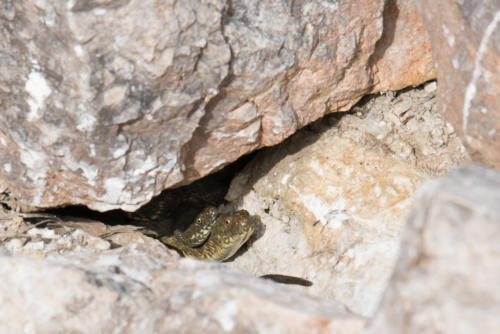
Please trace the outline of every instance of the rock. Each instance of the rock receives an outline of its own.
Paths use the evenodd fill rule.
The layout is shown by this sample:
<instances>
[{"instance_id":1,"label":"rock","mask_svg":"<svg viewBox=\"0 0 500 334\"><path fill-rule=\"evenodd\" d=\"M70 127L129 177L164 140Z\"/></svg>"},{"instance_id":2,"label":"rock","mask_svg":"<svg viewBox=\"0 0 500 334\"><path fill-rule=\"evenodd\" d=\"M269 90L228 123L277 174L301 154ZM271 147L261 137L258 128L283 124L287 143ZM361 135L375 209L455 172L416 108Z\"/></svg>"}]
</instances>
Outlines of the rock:
<instances>
[{"instance_id":1,"label":"rock","mask_svg":"<svg viewBox=\"0 0 500 334\"><path fill-rule=\"evenodd\" d=\"M62 221L51 221L44 225L49 228L38 228L37 224L27 223L21 216L0 214L0 220L4 220L0 234L0 254L21 254L35 256L45 256L55 253L60 254L72 251L84 250L88 248L93 249L104 250L121 246L126 246L135 243L158 243L158 241L142 233L145 230L138 226L126 225L106 225L99 221L81 218L66 219Z\"/></svg>"},{"instance_id":2,"label":"rock","mask_svg":"<svg viewBox=\"0 0 500 334\"><path fill-rule=\"evenodd\" d=\"M113 249L94 243L83 244L79 242L86 233L80 230L65 237L73 240L74 249L54 249L51 244L59 244L64 237L46 229L36 229L42 234L53 237L51 242L40 242L40 252L32 252L32 245L26 244L0 253L0 303L2 307L0 314L0 333L157 333L220 333L224 332L241 333L329 333L333 332L360 333L365 320L350 313L340 304L312 298L279 285L218 263L210 263L181 258L173 251L167 249L158 242L134 244ZM100 241L109 246L109 242Z\"/></svg>"},{"instance_id":3,"label":"rock","mask_svg":"<svg viewBox=\"0 0 500 334\"><path fill-rule=\"evenodd\" d=\"M348 110L362 95L377 89L389 89L418 84L432 77L425 37L409 44L407 36L420 35L421 27L408 1L391 1L285 2L276 0L261 2L242 0L138 1L43 1L21 0L0 3L0 69L2 73L0 128L0 192L7 195L5 201L12 208L26 210L72 204L82 204L99 211L119 208L130 211L136 209L166 188L185 184L220 168L244 154L263 146L276 144L302 127L327 113ZM408 57L408 45L412 46L416 57ZM396 74L384 73L394 63ZM400 15L394 15L390 8L399 8ZM409 70L397 80L402 68Z\"/></svg>"},{"instance_id":4,"label":"rock","mask_svg":"<svg viewBox=\"0 0 500 334\"><path fill-rule=\"evenodd\" d=\"M454 127L464 141L474 160L500 169L500 115L498 108L500 101L500 25L500 4L499 0L445 1L433 1L421 0L415 2L429 33L439 86L438 96L439 110Z\"/></svg>"},{"instance_id":5,"label":"rock","mask_svg":"<svg viewBox=\"0 0 500 334\"><path fill-rule=\"evenodd\" d=\"M470 158L464 146L451 125L441 115L437 113L435 100L436 82L429 82L421 87L403 92L388 92L370 99L365 103L354 108L355 115L345 115L339 124L342 135L354 141L360 146L371 147L377 146L395 158L403 159L430 176L443 175L459 165L469 162ZM365 119L361 122L359 118Z\"/></svg>"},{"instance_id":6,"label":"rock","mask_svg":"<svg viewBox=\"0 0 500 334\"><path fill-rule=\"evenodd\" d=\"M306 129L296 134L282 144L257 154L251 163L232 182L227 198L261 219L265 232L257 233L247 250L231 263L257 275L272 273L302 277L313 282L313 286L306 288L297 287L312 295L339 301L357 314L368 317L374 312L392 271L396 258L401 226L412 204L412 195L418 185L430 175L445 172L468 158L459 139L449 128L441 116L432 111L434 104L434 92L427 87L395 95L383 95L368 102L355 113L342 117L340 121L334 117L328 120L335 125L319 124L312 130ZM439 137L434 134L439 130Z\"/></svg>"},{"instance_id":7,"label":"rock","mask_svg":"<svg viewBox=\"0 0 500 334\"><path fill-rule=\"evenodd\" d=\"M383 14L384 21L384 25L382 37L377 42L375 51L372 57L373 68L372 69L375 75L375 85L372 91L376 92L390 90L400 90L410 85L415 85L430 80L435 79L435 73L432 58L431 46L426 29L412 1L398 1L390 0L385 2Z\"/></svg>"},{"instance_id":8,"label":"rock","mask_svg":"<svg viewBox=\"0 0 500 334\"><path fill-rule=\"evenodd\" d=\"M0 230L0 254L5 255L26 255L40 257L45 257L54 254L63 254L73 252L84 251L88 249L100 251L110 249L111 243L80 229L77 229L69 225L63 228L59 229L38 228L30 224L26 224L22 218L6 219L3 216L0 222L2 228ZM92 224L88 224L87 228L92 229Z\"/></svg>"},{"instance_id":9,"label":"rock","mask_svg":"<svg viewBox=\"0 0 500 334\"><path fill-rule=\"evenodd\" d=\"M442 178L426 182L417 193L415 207L413 208L403 235L401 254L395 272L379 310L365 333L435 333L439 332L454 333L500 333L500 291L497 286L500 279L500 270L498 264L500 260L500 211L498 205L500 201L500 172L478 166L467 166L459 169Z\"/></svg>"}]
</instances>

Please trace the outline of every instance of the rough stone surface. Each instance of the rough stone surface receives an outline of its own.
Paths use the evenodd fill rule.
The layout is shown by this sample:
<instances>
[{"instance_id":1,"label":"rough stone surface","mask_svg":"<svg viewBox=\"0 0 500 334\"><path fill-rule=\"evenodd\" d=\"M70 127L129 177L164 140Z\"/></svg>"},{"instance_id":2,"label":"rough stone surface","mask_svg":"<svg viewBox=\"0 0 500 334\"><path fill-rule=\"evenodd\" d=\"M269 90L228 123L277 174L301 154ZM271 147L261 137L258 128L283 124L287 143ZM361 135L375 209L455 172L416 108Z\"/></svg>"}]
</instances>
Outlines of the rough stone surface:
<instances>
[{"instance_id":1,"label":"rough stone surface","mask_svg":"<svg viewBox=\"0 0 500 334\"><path fill-rule=\"evenodd\" d=\"M477 166L469 166L457 170L442 178L428 182L417 192L416 201L403 235L401 255L395 272L379 310L365 333L500 333L500 290L497 285L500 280L500 208L500 172Z\"/></svg>"},{"instance_id":2,"label":"rough stone surface","mask_svg":"<svg viewBox=\"0 0 500 334\"><path fill-rule=\"evenodd\" d=\"M0 221L0 237L3 242L0 248L0 301L0 332L7 333L240 333L360 333L365 320L350 313L339 303L316 299L287 289L275 283L253 277L249 274L218 263L211 263L179 258L175 252L167 249L157 241L135 243L111 250L107 241L94 237L79 229L69 235L59 234L45 228L33 228L26 234L23 220L4 220ZM34 243L25 237L44 236ZM69 246L64 248L54 246L62 244ZM17 243L19 247L12 247L12 243ZM100 240L93 243L83 241Z\"/></svg>"},{"instance_id":3,"label":"rough stone surface","mask_svg":"<svg viewBox=\"0 0 500 334\"><path fill-rule=\"evenodd\" d=\"M418 84L432 77L432 70L426 62L426 40L404 37L419 35L421 26L407 1L360 0L322 1L237 1L209 0L172 1L142 0L118 1L59 0L53 1L7 0L0 3L0 106L0 191L8 195L7 202L13 207L24 209L71 204L84 204L96 210L121 209L134 210L165 188L186 183L217 169L256 148L278 143L301 127L329 112L348 110L361 96L377 87L388 89ZM408 57L409 45L422 62L416 65L414 57ZM395 64L396 74L387 74L387 63ZM400 80L394 79L403 68L408 68ZM399 16L390 11L399 7Z\"/></svg>"},{"instance_id":4,"label":"rough stone surface","mask_svg":"<svg viewBox=\"0 0 500 334\"><path fill-rule=\"evenodd\" d=\"M435 99L436 87L436 82L430 82L418 88L400 92L388 92L374 97L353 109L354 114L344 116L339 124L342 135L365 147L378 147L398 159L402 159L421 170L427 175L434 176L443 175L459 165L470 161L469 155L453 127L437 112Z\"/></svg>"},{"instance_id":5,"label":"rough stone surface","mask_svg":"<svg viewBox=\"0 0 500 334\"><path fill-rule=\"evenodd\" d=\"M373 70L375 77L375 85L372 91L399 90L408 86L411 81L415 83L427 81L435 78L435 73L432 58L431 47L428 34L424 25L412 1L401 1L391 0L385 2L383 14L384 20L384 28L382 36L377 43L375 52L372 56Z\"/></svg>"},{"instance_id":6,"label":"rough stone surface","mask_svg":"<svg viewBox=\"0 0 500 334\"><path fill-rule=\"evenodd\" d=\"M447 0L432 1L419 0L415 2L429 32L439 85L438 103L440 112L452 123L458 134L462 137L474 160L500 168L500 63L500 2L496 0L473 0L469 1Z\"/></svg>"},{"instance_id":7,"label":"rough stone surface","mask_svg":"<svg viewBox=\"0 0 500 334\"><path fill-rule=\"evenodd\" d=\"M261 152L234 180L226 198L261 218L265 231L257 233L248 250L235 259L231 264L258 275L273 273L302 277L314 282L310 288L297 287L312 295L328 298L344 303L355 313L368 316L374 312L392 271L397 254L401 226L412 204L412 195L418 185L428 176L443 173L467 159L464 148L450 126L433 110L435 82L420 89L395 95L383 95L368 102L355 113L338 118L333 115L329 120L334 126L323 123L314 124L278 146Z\"/></svg>"}]
</instances>

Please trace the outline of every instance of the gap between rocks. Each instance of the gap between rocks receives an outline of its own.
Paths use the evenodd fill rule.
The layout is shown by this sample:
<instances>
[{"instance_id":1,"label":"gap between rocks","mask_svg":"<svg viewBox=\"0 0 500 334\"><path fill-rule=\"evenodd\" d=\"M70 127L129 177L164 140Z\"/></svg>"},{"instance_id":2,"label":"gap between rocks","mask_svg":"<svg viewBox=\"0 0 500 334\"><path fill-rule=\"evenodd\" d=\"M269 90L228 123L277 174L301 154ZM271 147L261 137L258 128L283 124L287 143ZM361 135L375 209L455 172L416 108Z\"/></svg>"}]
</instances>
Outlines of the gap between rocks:
<instances>
[{"instance_id":1,"label":"gap between rocks","mask_svg":"<svg viewBox=\"0 0 500 334\"><path fill-rule=\"evenodd\" d=\"M263 149L243 157L220 171L183 187L164 191L135 213L136 220L131 221L128 213L118 210L101 213L82 207L67 207L44 211L61 217L64 222L43 222L58 234L69 229L80 229L93 236L110 242L112 248L138 243L154 242L155 237L171 234L177 229L182 231L192 222L195 215L208 205L216 205L222 213L237 209L246 209L260 220L260 228L249 241L227 264L244 270L255 276L278 275L298 277L314 283L311 287L293 286L310 295L340 302L357 315L366 316L373 314L391 273L397 254L400 232L406 215L412 204L412 196L416 188L427 178L443 174L469 159L466 152L451 126L434 111L436 83L431 82L419 87L396 92L387 92L363 98L350 112L331 114L305 127L277 146ZM137 217L154 217L147 222ZM26 247L26 243L9 247Z\"/></svg>"}]
</instances>

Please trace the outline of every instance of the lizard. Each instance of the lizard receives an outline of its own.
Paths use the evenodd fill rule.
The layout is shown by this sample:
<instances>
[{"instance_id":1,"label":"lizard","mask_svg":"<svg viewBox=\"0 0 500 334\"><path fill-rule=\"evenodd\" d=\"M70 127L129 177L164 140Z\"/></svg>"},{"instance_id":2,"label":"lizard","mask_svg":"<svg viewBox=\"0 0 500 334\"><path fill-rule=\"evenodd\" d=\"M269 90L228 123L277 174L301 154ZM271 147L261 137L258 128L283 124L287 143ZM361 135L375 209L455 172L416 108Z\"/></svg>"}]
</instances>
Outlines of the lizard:
<instances>
[{"instance_id":1,"label":"lizard","mask_svg":"<svg viewBox=\"0 0 500 334\"><path fill-rule=\"evenodd\" d=\"M243 244L247 241L254 231L255 226L246 210L239 210L231 214L222 215L217 218L217 208L210 206L201 211L196 217L193 223L183 233L177 233L172 236L159 238L163 243L178 250L183 256L206 260L223 261L232 257ZM260 278L267 279L284 284L291 284L305 286L311 286L312 282L302 278L287 275L275 274L260 275Z\"/></svg>"},{"instance_id":2,"label":"lizard","mask_svg":"<svg viewBox=\"0 0 500 334\"><path fill-rule=\"evenodd\" d=\"M251 236L255 228L254 224L250 218L250 214L245 210L238 210L231 214L221 215L217 218L217 211L215 207L207 207L196 217L194 223L187 228L184 232L160 238L163 243L179 251L184 256L207 260L223 261L233 256L236 252Z\"/></svg>"},{"instance_id":3,"label":"lizard","mask_svg":"<svg viewBox=\"0 0 500 334\"><path fill-rule=\"evenodd\" d=\"M218 216L217 208L213 206L208 206L199 213L195 218L193 223L182 233L176 233L172 236L165 236L160 238L160 241L169 246L174 248L184 256L206 260L223 261L233 256L244 243L246 243L255 230L255 226L247 210L239 210L232 213ZM275 274L260 275L260 277L284 284L290 284L306 286L311 286L312 282L302 278L287 275ZM55 215L42 213L20 213L19 216L26 218L44 218L46 219L36 225L50 221L64 223L61 219Z\"/></svg>"}]
</instances>

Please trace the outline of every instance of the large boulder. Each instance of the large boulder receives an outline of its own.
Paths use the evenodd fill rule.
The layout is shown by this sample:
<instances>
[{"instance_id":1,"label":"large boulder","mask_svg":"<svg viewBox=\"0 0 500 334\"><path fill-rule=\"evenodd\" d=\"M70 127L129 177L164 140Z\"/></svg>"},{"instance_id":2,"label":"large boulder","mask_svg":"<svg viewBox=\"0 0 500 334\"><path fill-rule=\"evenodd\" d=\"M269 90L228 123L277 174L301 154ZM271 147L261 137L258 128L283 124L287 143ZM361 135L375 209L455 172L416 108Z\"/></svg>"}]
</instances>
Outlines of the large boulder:
<instances>
[{"instance_id":1,"label":"large boulder","mask_svg":"<svg viewBox=\"0 0 500 334\"><path fill-rule=\"evenodd\" d=\"M500 280L500 209L500 172L479 166L469 166L457 170L442 178L427 182L417 193L415 206L412 210L403 234L400 256L395 272L377 314L366 330L365 334L378 333L496 333L500 332L500 290L497 285Z\"/></svg>"},{"instance_id":2,"label":"large boulder","mask_svg":"<svg viewBox=\"0 0 500 334\"><path fill-rule=\"evenodd\" d=\"M439 110L453 125L476 161L500 168L500 62L500 2L496 0L472 0L468 1L450 0L417 0L415 3L428 30L432 46L432 51L439 83L439 91L438 98Z\"/></svg>"},{"instance_id":3,"label":"large boulder","mask_svg":"<svg viewBox=\"0 0 500 334\"><path fill-rule=\"evenodd\" d=\"M397 257L401 229L413 202L413 193L421 183L430 176L444 173L468 159L465 149L451 127L434 109L435 82L425 87L401 93L397 96L390 94L379 96L356 108L356 112L343 116L340 120L332 115L300 131L281 144L258 153L252 161L233 181L226 198L259 217L264 228L251 239L249 249L230 264L258 275L269 273L298 276L313 281L313 286L305 288L297 287L314 296L332 299L347 305L351 311L363 316L372 315L387 284Z\"/></svg>"},{"instance_id":4,"label":"large boulder","mask_svg":"<svg viewBox=\"0 0 500 334\"><path fill-rule=\"evenodd\" d=\"M422 25L409 1L367 0L326 2L308 1L285 2L277 0L260 2L244 0L229 1L217 0L166 1L148 0L112 1L66 0L46 1L3 1L0 5L0 67L2 75L0 86L0 189L3 201L16 208L29 209L80 203L100 211L118 208L132 211L166 188L187 183L220 168L244 154L262 146L276 144L300 128L327 113L347 110L367 92L416 85L433 77L429 47ZM420 36L409 44L410 36Z\"/></svg>"},{"instance_id":5,"label":"large boulder","mask_svg":"<svg viewBox=\"0 0 500 334\"><path fill-rule=\"evenodd\" d=\"M223 333L340 333L359 334L365 320L349 312L340 303L317 299L289 290L278 284L220 264L184 259L155 240L144 241L113 249L110 242L73 227L57 233L46 228L26 228L23 221L18 219L6 220L4 216L0 223L0 289L0 333Z\"/></svg>"}]
</instances>

